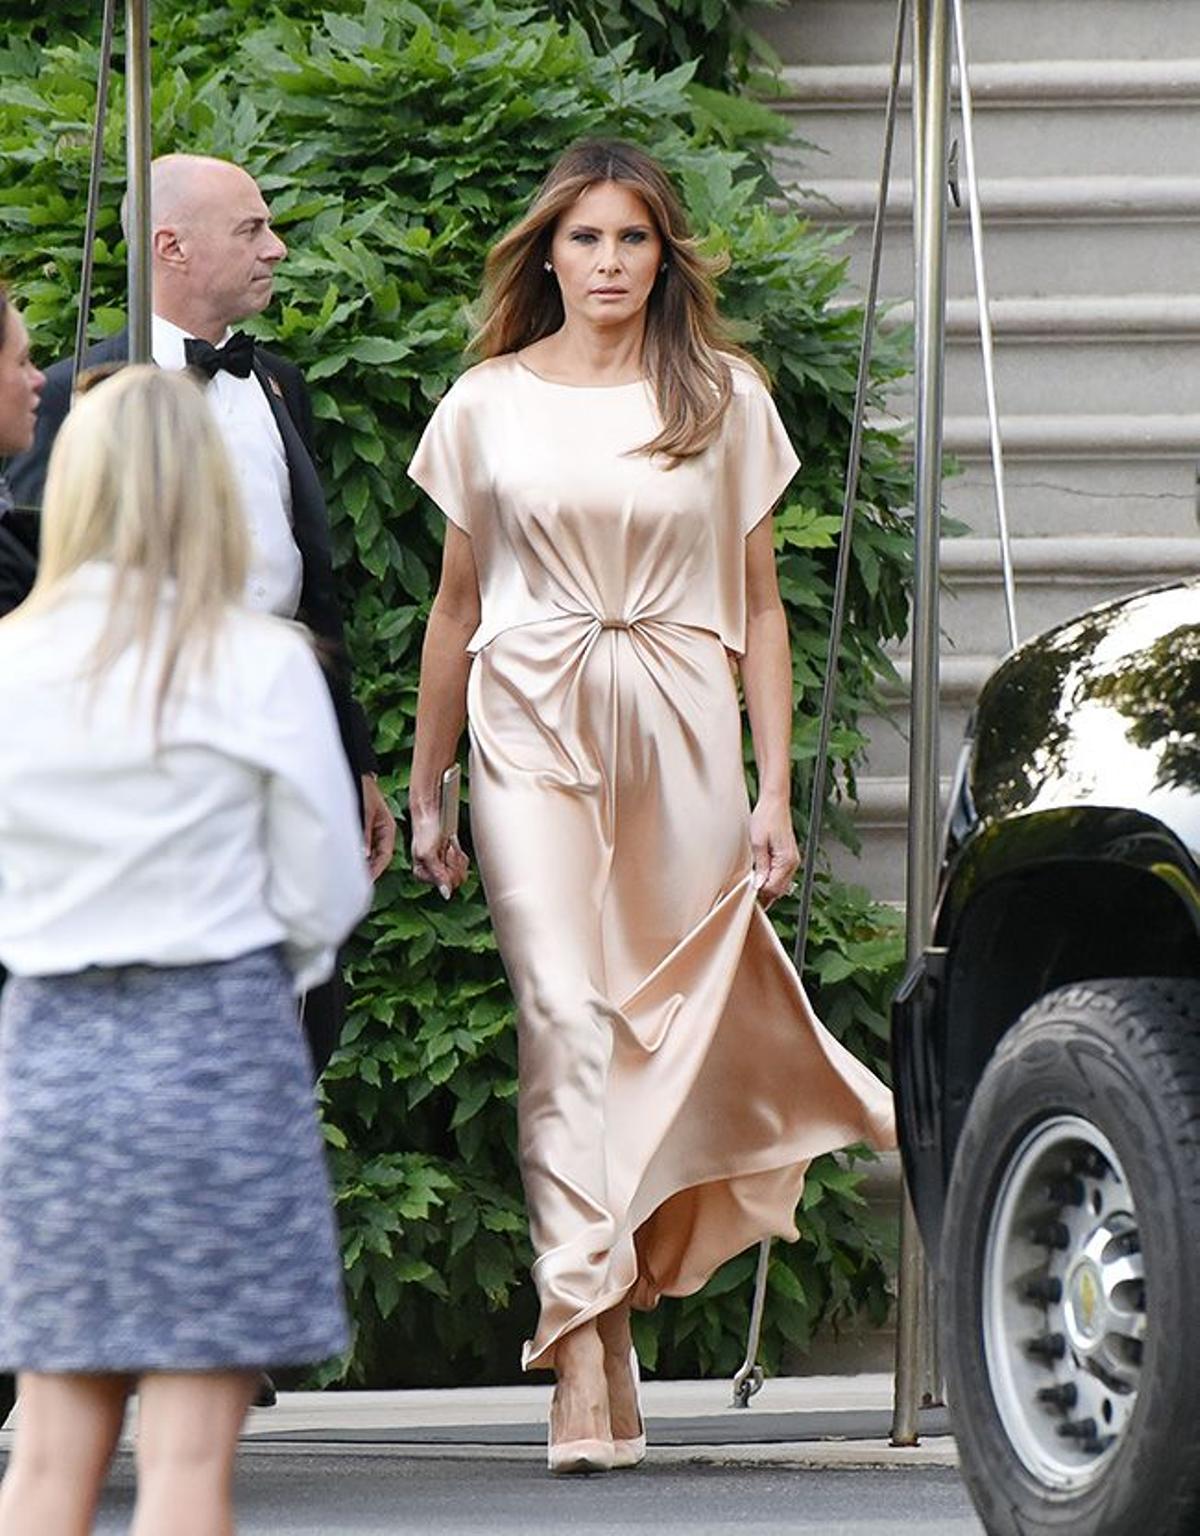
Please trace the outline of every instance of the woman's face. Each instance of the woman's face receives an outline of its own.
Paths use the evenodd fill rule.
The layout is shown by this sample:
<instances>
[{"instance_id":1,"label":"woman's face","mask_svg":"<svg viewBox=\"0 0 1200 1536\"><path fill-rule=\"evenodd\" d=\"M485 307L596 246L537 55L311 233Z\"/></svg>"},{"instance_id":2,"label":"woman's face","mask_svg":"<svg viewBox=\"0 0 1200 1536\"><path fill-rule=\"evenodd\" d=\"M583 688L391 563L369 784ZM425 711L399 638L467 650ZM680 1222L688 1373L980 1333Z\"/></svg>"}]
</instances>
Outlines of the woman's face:
<instances>
[{"instance_id":1,"label":"woman's face","mask_svg":"<svg viewBox=\"0 0 1200 1536\"><path fill-rule=\"evenodd\" d=\"M11 304L7 308L4 343L0 350L0 456L26 451L33 443L37 409L45 377L35 366L30 356L28 335L22 317Z\"/></svg>"},{"instance_id":2,"label":"woman's face","mask_svg":"<svg viewBox=\"0 0 1200 1536\"><path fill-rule=\"evenodd\" d=\"M644 311L663 260L664 246L647 204L635 191L619 183L603 182L591 186L558 219L552 239L550 256L568 318L606 327L627 324Z\"/></svg>"}]
</instances>

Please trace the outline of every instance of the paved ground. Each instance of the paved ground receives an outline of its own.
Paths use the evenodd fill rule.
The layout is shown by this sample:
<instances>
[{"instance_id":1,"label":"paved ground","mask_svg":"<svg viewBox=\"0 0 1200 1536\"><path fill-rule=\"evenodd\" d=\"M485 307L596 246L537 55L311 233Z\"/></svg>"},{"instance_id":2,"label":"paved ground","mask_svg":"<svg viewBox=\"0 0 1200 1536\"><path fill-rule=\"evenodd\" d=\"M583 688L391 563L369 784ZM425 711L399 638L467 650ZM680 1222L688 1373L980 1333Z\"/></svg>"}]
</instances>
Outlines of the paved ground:
<instances>
[{"instance_id":1,"label":"paved ground","mask_svg":"<svg viewBox=\"0 0 1200 1536\"><path fill-rule=\"evenodd\" d=\"M533 1455L518 1460L424 1454L333 1452L313 1446L306 1452L257 1448L243 1455L239 1480L239 1536L559 1536L613 1536L654 1532L656 1536L898 1536L982 1536L956 1472L948 1468L838 1470L789 1466L689 1464L654 1459L636 1472L585 1479L550 1479ZM126 1531L133 1490L128 1458L122 1457L97 1532L109 1536Z\"/></svg>"},{"instance_id":2,"label":"paved ground","mask_svg":"<svg viewBox=\"0 0 1200 1536\"><path fill-rule=\"evenodd\" d=\"M782 1378L768 1382L748 1410L731 1410L728 1382L644 1382L643 1399L651 1443L662 1459L762 1462L831 1466L956 1466L957 1457L943 1409L921 1414L922 1444L902 1451L888 1445L892 1394L891 1376L861 1374L842 1377ZM542 1385L431 1391L282 1393L275 1409L252 1412L245 1435L246 1447L286 1449L309 1446L474 1455L478 1449L510 1456L528 1446L531 1455L544 1446L550 1387ZM0 1454L7 1447L20 1407L0 1435ZM131 1408L124 1444L130 1444L136 1429L136 1401Z\"/></svg>"},{"instance_id":3,"label":"paved ground","mask_svg":"<svg viewBox=\"0 0 1200 1536\"><path fill-rule=\"evenodd\" d=\"M767 1384L748 1410L732 1410L726 1382L647 1382L642 1389L652 1455L638 1472L585 1479L551 1480L543 1468L548 1386L443 1391L282 1394L276 1409L253 1412L245 1435L239 1474L240 1536L493 1536L622 1535L653 1531L656 1536L792 1536L979 1536L980 1530L956 1471L956 1455L944 1411L921 1414L922 1444L906 1450L888 1445L892 1383L888 1376L784 1378ZM97 1530L105 1536L126 1530L133 1497L133 1469L128 1449L137 1425L135 1404ZM10 1429L0 1432L0 1455L11 1440Z\"/></svg>"},{"instance_id":4,"label":"paved ground","mask_svg":"<svg viewBox=\"0 0 1200 1536\"><path fill-rule=\"evenodd\" d=\"M787 1460L832 1464L885 1465L892 1462L955 1465L956 1457L945 1412L937 1409L922 1415L923 1442L917 1450L896 1451L886 1443L891 1421L891 1376L865 1374L847 1377L783 1378L768 1382L747 1410L732 1409L727 1382L644 1382L643 1397L651 1443L668 1456ZM515 1387L379 1393L282 1394L277 1408L251 1415L247 1442L283 1445L303 1443L404 1448L470 1446L539 1448L544 1445L549 1386Z\"/></svg>"}]
</instances>

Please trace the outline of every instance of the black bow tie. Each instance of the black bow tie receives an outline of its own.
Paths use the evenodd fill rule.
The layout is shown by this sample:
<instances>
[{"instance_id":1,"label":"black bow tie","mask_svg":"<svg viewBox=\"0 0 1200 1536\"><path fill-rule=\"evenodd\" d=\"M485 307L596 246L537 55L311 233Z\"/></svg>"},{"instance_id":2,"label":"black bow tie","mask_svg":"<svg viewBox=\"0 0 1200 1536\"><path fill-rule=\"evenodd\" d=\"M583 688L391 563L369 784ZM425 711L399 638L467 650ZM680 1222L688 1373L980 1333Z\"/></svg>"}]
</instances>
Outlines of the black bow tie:
<instances>
[{"instance_id":1,"label":"black bow tie","mask_svg":"<svg viewBox=\"0 0 1200 1536\"><path fill-rule=\"evenodd\" d=\"M255 345L254 339L246 332L235 332L224 345L218 348L206 340L188 337L185 341L185 358L188 365L199 369L211 379L220 371L224 370L239 378L247 378L251 373L254 359Z\"/></svg>"}]
</instances>

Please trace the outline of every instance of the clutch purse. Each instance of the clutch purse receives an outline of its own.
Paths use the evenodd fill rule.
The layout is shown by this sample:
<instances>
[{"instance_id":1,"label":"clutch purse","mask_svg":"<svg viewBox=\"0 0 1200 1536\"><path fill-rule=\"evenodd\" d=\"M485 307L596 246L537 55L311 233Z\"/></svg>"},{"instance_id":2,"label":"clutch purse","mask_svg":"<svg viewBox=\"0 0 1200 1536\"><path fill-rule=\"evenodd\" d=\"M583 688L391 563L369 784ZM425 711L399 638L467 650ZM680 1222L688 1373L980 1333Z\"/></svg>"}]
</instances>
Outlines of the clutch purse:
<instances>
[{"instance_id":1,"label":"clutch purse","mask_svg":"<svg viewBox=\"0 0 1200 1536\"><path fill-rule=\"evenodd\" d=\"M456 762L444 771L441 781L439 813L440 819L440 832L443 843L457 839L461 788L461 768Z\"/></svg>"}]
</instances>

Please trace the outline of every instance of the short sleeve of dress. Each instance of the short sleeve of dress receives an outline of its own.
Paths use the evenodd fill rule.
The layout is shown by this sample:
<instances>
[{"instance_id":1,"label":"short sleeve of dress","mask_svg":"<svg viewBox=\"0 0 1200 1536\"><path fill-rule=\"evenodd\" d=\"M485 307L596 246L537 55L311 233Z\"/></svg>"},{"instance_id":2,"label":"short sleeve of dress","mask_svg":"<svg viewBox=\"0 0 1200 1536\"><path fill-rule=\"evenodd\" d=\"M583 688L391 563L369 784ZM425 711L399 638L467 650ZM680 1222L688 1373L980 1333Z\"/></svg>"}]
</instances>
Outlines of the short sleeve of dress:
<instances>
[{"instance_id":1,"label":"short sleeve of dress","mask_svg":"<svg viewBox=\"0 0 1200 1536\"><path fill-rule=\"evenodd\" d=\"M408 470L409 475L433 500L448 519L467 534L471 533L471 497L469 476L472 453L462 402L452 389L437 406L422 436Z\"/></svg>"},{"instance_id":2,"label":"short sleeve of dress","mask_svg":"<svg viewBox=\"0 0 1200 1536\"><path fill-rule=\"evenodd\" d=\"M756 376L746 380L735 396L733 404L742 417L733 482L742 532L747 535L773 508L800 466L800 461L793 448L773 399Z\"/></svg>"}]
</instances>

